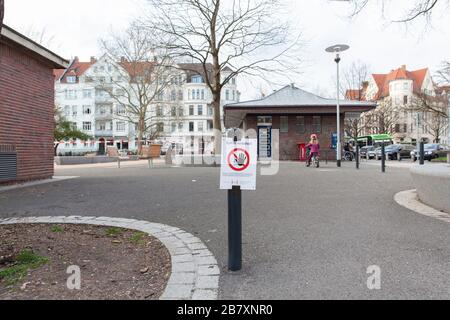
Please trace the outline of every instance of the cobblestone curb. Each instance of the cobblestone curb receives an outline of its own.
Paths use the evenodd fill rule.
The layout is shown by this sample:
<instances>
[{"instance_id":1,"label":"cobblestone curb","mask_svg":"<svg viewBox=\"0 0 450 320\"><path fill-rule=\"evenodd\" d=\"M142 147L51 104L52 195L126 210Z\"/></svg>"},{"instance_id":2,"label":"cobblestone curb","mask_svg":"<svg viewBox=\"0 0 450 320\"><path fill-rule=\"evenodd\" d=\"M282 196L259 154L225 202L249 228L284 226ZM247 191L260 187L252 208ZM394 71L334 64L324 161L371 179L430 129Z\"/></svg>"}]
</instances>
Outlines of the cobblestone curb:
<instances>
[{"instance_id":1,"label":"cobblestone curb","mask_svg":"<svg viewBox=\"0 0 450 320\"><path fill-rule=\"evenodd\" d=\"M37 223L62 224L82 224L118 227L141 231L157 238L166 246L171 256L172 266L172 272L165 290L159 300L216 300L218 295L218 290L220 271L215 258L200 239L178 228L162 224L123 218L71 216L67 217L61 216L49 217L31 217L0 219L0 224Z\"/></svg>"},{"instance_id":2,"label":"cobblestone curb","mask_svg":"<svg viewBox=\"0 0 450 320\"><path fill-rule=\"evenodd\" d=\"M408 190L397 193L394 197L394 200L400 205L404 207L417 213L450 223L450 214L437 210L423 203L419 200L418 195L416 190Z\"/></svg>"}]
</instances>

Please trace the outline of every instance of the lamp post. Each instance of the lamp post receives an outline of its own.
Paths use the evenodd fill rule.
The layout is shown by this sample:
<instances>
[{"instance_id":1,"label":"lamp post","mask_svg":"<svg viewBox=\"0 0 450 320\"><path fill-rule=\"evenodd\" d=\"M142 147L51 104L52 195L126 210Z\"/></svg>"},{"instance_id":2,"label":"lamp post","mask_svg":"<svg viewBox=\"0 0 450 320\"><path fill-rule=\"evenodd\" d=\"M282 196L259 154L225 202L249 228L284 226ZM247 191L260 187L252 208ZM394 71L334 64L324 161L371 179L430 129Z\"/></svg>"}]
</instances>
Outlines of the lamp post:
<instances>
[{"instance_id":1,"label":"lamp post","mask_svg":"<svg viewBox=\"0 0 450 320\"><path fill-rule=\"evenodd\" d=\"M337 139L336 152L337 166L341 168L342 152L341 140L340 105L340 81L339 64L341 60L340 53L349 49L349 45L339 44L327 48L326 51L327 52L336 54L335 60L337 67L337 111L336 109L337 115Z\"/></svg>"}]
</instances>

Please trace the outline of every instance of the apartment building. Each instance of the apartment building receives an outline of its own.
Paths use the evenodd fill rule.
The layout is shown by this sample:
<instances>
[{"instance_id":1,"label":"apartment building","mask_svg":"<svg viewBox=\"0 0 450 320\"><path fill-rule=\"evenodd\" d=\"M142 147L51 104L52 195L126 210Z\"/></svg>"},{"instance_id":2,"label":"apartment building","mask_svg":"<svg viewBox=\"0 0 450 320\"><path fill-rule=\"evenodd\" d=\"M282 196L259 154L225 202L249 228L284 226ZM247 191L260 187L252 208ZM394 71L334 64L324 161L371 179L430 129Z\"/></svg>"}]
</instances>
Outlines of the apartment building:
<instances>
[{"instance_id":1,"label":"apartment building","mask_svg":"<svg viewBox=\"0 0 450 320\"><path fill-rule=\"evenodd\" d=\"M82 62L76 57L71 63L69 68L64 70L55 70L55 95L56 105L73 126L89 135L90 139L86 141L63 141L58 148L58 154L79 154L90 152L104 153L107 146L115 146L119 149L137 150L138 119L127 113L126 101L119 99L121 91L137 91L136 87L128 81L130 76L136 77L127 60L114 61L106 54L98 59L92 57L88 62ZM213 150L213 120L214 112L211 106L212 96L206 83L202 64L182 63L172 68L169 74L164 75L164 87L147 94L153 100L148 108L146 119L148 130L144 135L144 141L157 141L167 145L175 145L180 152L206 153ZM222 105L239 101L236 79L233 78L223 89L222 98ZM228 76L231 69L224 69L222 77ZM147 91L155 90L150 84ZM211 65L207 66L211 70Z\"/></svg>"},{"instance_id":2,"label":"apartment building","mask_svg":"<svg viewBox=\"0 0 450 320\"><path fill-rule=\"evenodd\" d=\"M379 103L376 111L363 115L362 124L364 130L363 135L383 133L390 133L393 137L394 143L416 143L416 141L432 142L436 139L433 133L433 115L429 112L417 112L416 105L420 103L420 97L424 95L435 96L438 94L430 72L428 68L410 71L405 67L407 66L403 65L399 68L384 74L372 74L368 82L364 83L362 88L353 90L348 90L346 94L346 98L356 100L360 100L375 101ZM447 143L447 136L444 131L440 138L440 143ZM381 126L378 122L382 122ZM379 132L381 130L386 132Z\"/></svg>"}]
</instances>

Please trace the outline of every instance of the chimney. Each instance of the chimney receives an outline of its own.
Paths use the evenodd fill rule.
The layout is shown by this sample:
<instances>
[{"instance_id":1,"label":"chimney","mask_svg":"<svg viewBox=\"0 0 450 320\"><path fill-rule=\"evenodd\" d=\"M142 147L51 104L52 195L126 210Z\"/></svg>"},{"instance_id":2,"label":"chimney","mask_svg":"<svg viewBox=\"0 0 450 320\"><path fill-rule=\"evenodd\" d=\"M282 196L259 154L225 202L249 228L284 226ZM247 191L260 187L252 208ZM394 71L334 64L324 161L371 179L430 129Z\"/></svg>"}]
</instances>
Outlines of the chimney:
<instances>
[{"instance_id":1,"label":"chimney","mask_svg":"<svg viewBox=\"0 0 450 320\"><path fill-rule=\"evenodd\" d=\"M291 83L291 88L294 89L295 89L295 84L293 83Z\"/></svg>"},{"instance_id":2,"label":"chimney","mask_svg":"<svg viewBox=\"0 0 450 320\"><path fill-rule=\"evenodd\" d=\"M406 65L402 65L401 68L406 71Z\"/></svg>"},{"instance_id":3,"label":"chimney","mask_svg":"<svg viewBox=\"0 0 450 320\"><path fill-rule=\"evenodd\" d=\"M75 56L73 60L76 64L77 63L79 62L79 57L77 56Z\"/></svg>"},{"instance_id":4,"label":"chimney","mask_svg":"<svg viewBox=\"0 0 450 320\"><path fill-rule=\"evenodd\" d=\"M91 56L90 61L91 64L93 64L97 62L97 59L93 56Z\"/></svg>"},{"instance_id":5,"label":"chimney","mask_svg":"<svg viewBox=\"0 0 450 320\"><path fill-rule=\"evenodd\" d=\"M369 84L369 82L368 81L364 81L362 84L362 89L365 90L368 88Z\"/></svg>"},{"instance_id":6,"label":"chimney","mask_svg":"<svg viewBox=\"0 0 450 320\"><path fill-rule=\"evenodd\" d=\"M122 56L121 59L121 63L125 63L126 62L126 58Z\"/></svg>"}]
</instances>

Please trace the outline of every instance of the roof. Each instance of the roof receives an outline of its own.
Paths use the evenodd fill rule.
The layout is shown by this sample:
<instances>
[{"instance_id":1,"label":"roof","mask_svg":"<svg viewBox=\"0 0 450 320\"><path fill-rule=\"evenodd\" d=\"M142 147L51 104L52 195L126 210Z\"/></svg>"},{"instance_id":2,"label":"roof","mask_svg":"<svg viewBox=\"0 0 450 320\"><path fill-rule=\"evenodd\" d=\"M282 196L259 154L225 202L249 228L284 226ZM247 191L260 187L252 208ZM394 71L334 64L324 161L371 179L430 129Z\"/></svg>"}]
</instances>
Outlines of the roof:
<instances>
[{"instance_id":1,"label":"roof","mask_svg":"<svg viewBox=\"0 0 450 320\"><path fill-rule=\"evenodd\" d=\"M366 101L365 92L365 90L363 89L351 89L346 91L345 98L350 100L365 101Z\"/></svg>"},{"instance_id":2,"label":"roof","mask_svg":"<svg viewBox=\"0 0 450 320\"><path fill-rule=\"evenodd\" d=\"M238 108L247 108L270 107L304 107L337 106L337 100L324 98L296 87L293 85L288 85L264 98L260 99L226 105L225 108L229 109ZM364 107L371 106L375 107L377 105L372 102L366 102L350 100L340 100L340 105L345 106Z\"/></svg>"},{"instance_id":3,"label":"roof","mask_svg":"<svg viewBox=\"0 0 450 320\"><path fill-rule=\"evenodd\" d=\"M65 59L54 53L48 49L25 36L11 28L3 24L1 30L1 35L0 39L6 39L20 46L37 55L42 59L43 59L50 64L51 68L59 69L60 68L68 68L69 61Z\"/></svg>"},{"instance_id":4,"label":"roof","mask_svg":"<svg viewBox=\"0 0 450 320\"><path fill-rule=\"evenodd\" d=\"M429 68L418 69L420 70L410 71L406 70L406 66L404 65L399 68L394 70L387 74L373 74L372 76L379 90L375 98L377 99L389 96L389 82L397 80L413 80L413 88L414 92L419 93L422 91L422 86L425 78Z\"/></svg>"}]
</instances>

